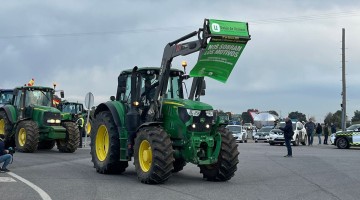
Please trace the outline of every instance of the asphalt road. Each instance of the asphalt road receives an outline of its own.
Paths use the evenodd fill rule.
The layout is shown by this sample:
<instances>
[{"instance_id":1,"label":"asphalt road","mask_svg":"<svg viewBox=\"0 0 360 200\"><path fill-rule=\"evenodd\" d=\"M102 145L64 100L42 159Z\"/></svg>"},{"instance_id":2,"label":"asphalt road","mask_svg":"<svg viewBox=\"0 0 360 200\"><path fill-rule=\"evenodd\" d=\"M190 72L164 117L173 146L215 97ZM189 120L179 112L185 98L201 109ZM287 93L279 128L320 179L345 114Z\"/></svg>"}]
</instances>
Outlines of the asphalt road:
<instances>
[{"instance_id":1,"label":"asphalt road","mask_svg":"<svg viewBox=\"0 0 360 200\"><path fill-rule=\"evenodd\" d=\"M307 199L325 200L340 199L360 199L360 175L359 171L360 163L360 149L354 148L347 150L341 150L331 145L317 145L315 140L313 147L305 146L293 147L293 158L284 158L286 151L285 146L271 146L266 143L250 143L238 144L240 152L238 170L233 178L226 182L210 182L203 180L198 167L191 164L186 165L184 170L172 176L166 183L158 185L146 185L138 182L132 161L123 175L105 175L96 173L91 161L89 148L78 149L75 153L69 154L59 153L56 149L28 154L16 152L14 162L9 168L12 173L0 173L0 199L9 200L39 200L43 199L64 200L74 199L78 200L103 199L210 199L218 200L225 199Z\"/></svg>"}]
</instances>

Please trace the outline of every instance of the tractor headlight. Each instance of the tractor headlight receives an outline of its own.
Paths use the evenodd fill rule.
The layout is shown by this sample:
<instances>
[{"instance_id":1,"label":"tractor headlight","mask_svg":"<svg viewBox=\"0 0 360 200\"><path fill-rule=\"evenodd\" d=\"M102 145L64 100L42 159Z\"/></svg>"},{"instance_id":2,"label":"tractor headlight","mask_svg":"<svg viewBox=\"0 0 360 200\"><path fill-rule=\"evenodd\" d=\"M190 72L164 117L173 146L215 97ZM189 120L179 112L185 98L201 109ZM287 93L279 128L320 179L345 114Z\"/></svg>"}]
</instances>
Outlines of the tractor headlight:
<instances>
[{"instance_id":1,"label":"tractor headlight","mask_svg":"<svg viewBox=\"0 0 360 200\"><path fill-rule=\"evenodd\" d=\"M195 116L196 117L200 115L201 111L199 110L195 110L187 109L187 113L191 116Z\"/></svg>"},{"instance_id":2,"label":"tractor headlight","mask_svg":"<svg viewBox=\"0 0 360 200\"><path fill-rule=\"evenodd\" d=\"M54 119L48 119L47 122L48 123L50 124L61 123L61 120L57 119L56 120Z\"/></svg>"},{"instance_id":3,"label":"tractor headlight","mask_svg":"<svg viewBox=\"0 0 360 200\"><path fill-rule=\"evenodd\" d=\"M54 119L49 119L48 118L47 123L55 123L57 121Z\"/></svg>"},{"instance_id":4,"label":"tractor headlight","mask_svg":"<svg viewBox=\"0 0 360 200\"><path fill-rule=\"evenodd\" d=\"M213 110L207 110L206 112L206 116L211 117L213 117Z\"/></svg>"}]
</instances>

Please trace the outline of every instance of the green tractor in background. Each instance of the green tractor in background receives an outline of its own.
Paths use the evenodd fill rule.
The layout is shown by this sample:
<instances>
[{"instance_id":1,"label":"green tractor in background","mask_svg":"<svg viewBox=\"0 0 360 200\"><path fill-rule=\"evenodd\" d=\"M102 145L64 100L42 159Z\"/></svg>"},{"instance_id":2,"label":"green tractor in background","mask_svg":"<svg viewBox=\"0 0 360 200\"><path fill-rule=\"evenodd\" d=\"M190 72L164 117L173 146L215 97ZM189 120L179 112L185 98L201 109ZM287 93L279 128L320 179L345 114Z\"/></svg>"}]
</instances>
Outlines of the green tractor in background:
<instances>
[{"instance_id":1,"label":"green tractor in background","mask_svg":"<svg viewBox=\"0 0 360 200\"><path fill-rule=\"evenodd\" d=\"M153 184L161 183L167 180L172 174L182 170L186 163L191 162L199 167L204 179L211 181L227 181L233 177L237 168L239 154L236 142L231 133L220 122L220 118L214 115L214 110L211 105L200 102L200 96L205 94L205 87L204 76L208 76L216 79L225 82L250 37L248 33L247 23L204 19L204 27L166 45L160 69L153 67L139 68L135 67L131 70L122 71L119 76L116 97L112 96L110 101L98 105L94 114L93 127L91 131L91 152L93 165L99 173L123 173L128 166L128 162L134 156L134 164L138 178L142 183ZM181 70L171 68L171 63L174 57L188 55L200 51L199 61L188 76ZM184 95L184 80L189 78L194 76L188 100ZM198 40L190 42L180 43L197 35ZM221 66L221 63L229 65L230 70ZM227 60L230 56L234 60ZM187 64L183 63L184 70ZM215 67L219 64L221 69Z\"/></svg>"},{"instance_id":2,"label":"green tractor in background","mask_svg":"<svg viewBox=\"0 0 360 200\"><path fill-rule=\"evenodd\" d=\"M87 124L88 128L87 126L87 132L85 128L87 113L82 103L75 102L61 101L57 107L61 112L65 113L69 113L67 120L69 120L75 122L78 126L80 133L81 137L89 136L90 134L91 126L90 124L92 123Z\"/></svg>"},{"instance_id":3,"label":"green tractor in background","mask_svg":"<svg viewBox=\"0 0 360 200\"><path fill-rule=\"evenodd\" d=\"M23 152L33 152L39 149L52 149L56 143L60 152L72 153L76 150L79 144L79 130L76 124L69 119L70 117L68 113L62 113L53 106L53 99L54 89L48 87L32 86L25 86L15 88L13 93L14 95L11 103L0 108L0 134L5 134L5 144L7 147L12 146L16 146L17 150Z\"/></svg>"}]
</instances>

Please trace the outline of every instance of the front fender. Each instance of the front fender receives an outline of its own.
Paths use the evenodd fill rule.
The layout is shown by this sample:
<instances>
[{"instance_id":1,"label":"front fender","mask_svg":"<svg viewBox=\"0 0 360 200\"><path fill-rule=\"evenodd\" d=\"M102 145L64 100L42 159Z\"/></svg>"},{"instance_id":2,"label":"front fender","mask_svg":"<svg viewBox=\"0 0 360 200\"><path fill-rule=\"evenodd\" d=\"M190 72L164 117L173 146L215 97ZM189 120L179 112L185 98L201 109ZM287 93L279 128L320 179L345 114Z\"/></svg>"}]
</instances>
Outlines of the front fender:
<instances>
[{"instance_id":1,"label":"front fender","mask_svg":"<svg viewBox=\"0 0 360 200\"><path fill-rule=\"evenodd\" d=\"M110 111L113 117L115 123L118 128L119 128L123 125L125 125L125 118L126 110L124 104L117 101L107 101L109 102L102 103L98 105L96 109L94 114L94 118L96 118L97 114L98 114L103 111Z\"/></svg>"}]
</instances>

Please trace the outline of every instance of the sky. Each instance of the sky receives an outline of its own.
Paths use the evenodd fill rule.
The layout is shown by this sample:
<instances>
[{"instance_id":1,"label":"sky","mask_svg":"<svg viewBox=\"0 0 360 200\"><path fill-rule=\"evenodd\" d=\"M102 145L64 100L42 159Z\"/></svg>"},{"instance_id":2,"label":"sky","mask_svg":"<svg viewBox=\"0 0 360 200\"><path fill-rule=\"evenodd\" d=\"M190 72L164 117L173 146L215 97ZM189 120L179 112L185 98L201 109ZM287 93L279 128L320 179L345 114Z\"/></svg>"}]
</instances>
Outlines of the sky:
<instances>
[{"instance_id":1,"label":"sky","mask_svg":"<svg viewBox=\"0 0 360 200\"><path fill-rule=\"evenodd\" d=\"M360 94L357 90L360 83L360 1L344 1L280 0L268 1L264 0L246 1L233 0L215 1L208 0L156 1L145 0L99 1L38 1L34 0L20 1L10 1L0 0L0 88L13 88L24 84L34 77L36 85L52 86L53 81L57 83L57 88L65 91L65 98L70 101L84 102L86 93L93 92L96 104L106 101L116 93L117 78L121 71L132 67L160 66L163 50L166 44L202 27L204 18L249 22L250 39L226 84L207 78L206 94L201 101L211 104L214 108L235 113L240 113L252 108L262 111L275 110L283 117L294 111L302 112L308 117L314 117L319 122L323 121L326 113L340 111L342 85L341 80L341 51L342 27L346 32L346 60L347 114L350 119L359 108ZM173 66L180 69L182 60L188 61L188 73L196 63L198 53L183 57L179 57L173 60Z\"/></svg>"}]
</instances>

